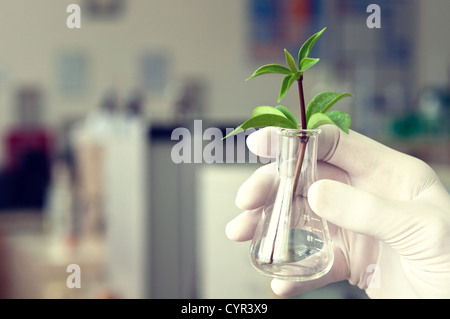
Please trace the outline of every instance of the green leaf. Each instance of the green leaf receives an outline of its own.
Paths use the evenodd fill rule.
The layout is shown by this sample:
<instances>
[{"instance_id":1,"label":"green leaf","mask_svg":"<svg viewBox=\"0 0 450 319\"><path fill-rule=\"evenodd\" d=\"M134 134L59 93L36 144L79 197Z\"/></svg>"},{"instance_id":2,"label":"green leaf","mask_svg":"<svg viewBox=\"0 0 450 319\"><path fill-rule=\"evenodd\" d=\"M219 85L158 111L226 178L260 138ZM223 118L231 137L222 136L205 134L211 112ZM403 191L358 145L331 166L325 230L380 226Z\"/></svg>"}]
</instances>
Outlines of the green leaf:
<instances>
[{"instance_id":1,"label":"green leaf","mask_svg":"<svg viewBox=\"0 0 450 319\"><path fill-rule=\"evenodd\" d=\"M351 121L349 115L341 111L333 111L325 114L323 113L316 113L311 116L307 124L307 129L315 129L320 126L327 124L331 124L335 125L348 134Z\"/></svg>"},{"instance_id":2,"label":"green leaf","mask_svg":"<svg viewBox=\"0 0 450 319\"><path fill-rule=\"evenodd\" d=\"M343 131L348 134L349 132L349 128L351 124L351 120L350 115L344 112L340 111L333 111L326 113L331 120Z\"/></svg>"},{"instance_id":3,"label":"green leaf","mask_svg":"<svg viewBox=\"0 0 450 319\"><path fill-rule=\"evenodd\" d=\"M297 73L285 76L282 82L279 95L278 102L279 103L285 95L294 82L299 79L300 75L300 74L298 71Z\"/></svg>"},{"instance_id":4,"label":"green leaf","mask_svg":"<svg viewBox=\"0 0 450 319\"><path fill-rule=\"evenodd\" d=\"M323 92L316 95L310 102L307 107L306 116L307 122L313 114L321 112L321 113L325 113L336 103L343 98L353 96L349 93L345 93L333 92L326 91L328 92Z\"/></svg>"},{"instance_id":5,"label":"green leaf","mask_svg":"<svg viewBox=\"0 0 450 319\"><path fill-rule=\"evenodd\" d=\"M299 51L298 56L299 69L301 69L300 64L303 59L309 56L311 50L313 46L322 33L325 31L326 27L320 31L310 37L302 46Z\"/></svg>"},{"instance_id":6,"label":"green leaf","mask_svg":"<svg viewBox=\"0 0 450 319\"><path fill-rule=\"evenodd\" d=\"M295 117L291 112L289 109L282 105L279 105L275 107L275 108L283 113L287 118L293 122L297 129L299 128L298 123Z\"/></svg>"},{"instance_id":7,"label":"green leaf","mask_svg":"<svg viewBox=\"0 0 450 319\"><path fill-rule=\"evenodd\" d=\"M315 129L320 126L326 124L335 124L326 114L322 113L314 113L309 119L307 123L307 128L310 130Z\"/></svg>"},{"instance_id":8,"label":"green leaf","mask_svg":"<svg viewBox=\"0 0 450 319\"><path fill-rule=\"evenodd\" d=\"M260 75L272 73L283 74L291 74L292 72L290 69L284 66L277 64L269 64L261 67L256 70L250 77L246 79L246 81L250 79Z\"/></svg>"},{"instance_id":9,"label":"green leaf","mask_svg":"<svg viewBox=\"0 0 450 319\"><path fill-rule=\"evenodd\" d=\"M251 128L256 128L269 126L273 126L285 128L296 129L298 128L293 122L284 115L284 113L274 107L270 106L260 106L255 108L250 119L245 122L239 126L234 130L222 139L225 139L231 136Z\"/></svg>"},{"instance_id":10,"label":"green leaf","mask_svg":"<svg viewBox=\"0 0 450 319\"><path fill-rule=\"evenodd\" d=\"M303 72L317 63L321 59L316 59L305 57L305 59L304 57L300 63L299 69L300 67L300 72Z\"/></svg>"},{"instance_id":11,"label":"green leaf","mask_svg":"<svg viewBox=\"0 0 450 319\"><path fill-rule=\"evenodd\" d=\"M293 73L297 72L297 67L296 69L295 61L291 54L285 49L284 49L286 61L287 64Z\"/></svg>"}]
</instances>

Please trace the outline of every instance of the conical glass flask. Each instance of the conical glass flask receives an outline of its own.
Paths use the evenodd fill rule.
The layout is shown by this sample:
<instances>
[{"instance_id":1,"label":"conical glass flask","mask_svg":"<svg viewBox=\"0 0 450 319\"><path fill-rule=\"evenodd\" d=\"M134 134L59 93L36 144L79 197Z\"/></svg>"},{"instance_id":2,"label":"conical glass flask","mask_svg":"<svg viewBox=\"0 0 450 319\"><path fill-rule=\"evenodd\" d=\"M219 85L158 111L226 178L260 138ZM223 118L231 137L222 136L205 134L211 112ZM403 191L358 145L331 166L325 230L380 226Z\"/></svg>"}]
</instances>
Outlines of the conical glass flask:
<instances>
[{"instance_id":1,"label":"conical glass flask","mask_svg":"<svg viewBox=\"0 0 450 319\"><path fill-rule=\"evenodd\" d=\"M333 264L334 256L327 222L313 212L309 206L307 197L309 186L316 181L318 136L321 130L303 130L279 129L277 133L279 141L278 146L278 171L277 180L264 206L261 219L255 233L250 250L252 264L263 274L280 279L296 281L305 281L318 278L327 273ZM295 174L298 158L304 148L304 156L298 181L294 186Z\"/></svg>"}]
</instances>

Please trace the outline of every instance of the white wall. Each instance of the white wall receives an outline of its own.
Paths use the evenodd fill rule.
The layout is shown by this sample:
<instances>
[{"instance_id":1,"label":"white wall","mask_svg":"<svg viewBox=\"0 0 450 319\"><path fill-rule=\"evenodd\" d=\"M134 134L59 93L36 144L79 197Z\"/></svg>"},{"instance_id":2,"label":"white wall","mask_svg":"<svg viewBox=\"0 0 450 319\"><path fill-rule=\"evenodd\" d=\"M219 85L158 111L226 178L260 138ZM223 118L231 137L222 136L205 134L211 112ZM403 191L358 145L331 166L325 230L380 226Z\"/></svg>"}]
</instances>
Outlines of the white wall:
<instances>
[{"instance_id":1,"label":"white wall","mask_svg":"<svg viewBox=\"0 0 450 319\"><path fill-rule=\"evenodd\" d=\"M418 32L417 36L418 50L418 70L417 78L419 90L429 85L434 85L442 87L444 83L449 83L450 79L450 56L449 23L450 1L444 0L436 0L428 1L420 0L418 9L420 17L418 21L411 21L411 24L418 24Z\"/></svg>"}]
</instances>

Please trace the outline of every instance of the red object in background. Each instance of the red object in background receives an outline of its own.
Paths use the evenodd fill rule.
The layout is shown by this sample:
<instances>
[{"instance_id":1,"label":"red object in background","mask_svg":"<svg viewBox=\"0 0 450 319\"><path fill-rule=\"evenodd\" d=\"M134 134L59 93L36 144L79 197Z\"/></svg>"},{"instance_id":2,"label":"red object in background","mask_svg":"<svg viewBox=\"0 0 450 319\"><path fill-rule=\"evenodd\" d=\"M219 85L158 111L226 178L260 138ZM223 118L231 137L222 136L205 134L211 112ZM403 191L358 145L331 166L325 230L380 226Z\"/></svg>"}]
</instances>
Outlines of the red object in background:
<instances>
[{"instance_id":1,"label":"red object in background","mask_svg":"<svg viewBox=\"0 0 450 319\"><path fill-rule=\"evenodd\" d=\"M49 131L43 127L31 126L13 128L6 133L3 142L5 161L0 170L0 211L32 210L40 213L45 207L48 186L51 180L51 170L54 142L53 137Z\"/></svg>"},{"instance_id":2,"label":"red object in background","mask_svg":"<svg viewBox=\"0 0 450 319\"><path fill-rule=\"evenodd\" d=\"M5 168L8 170L13 170L18 167L23 156L30 151L42 153L50 162L53 146L53 140L52 136L48 130L41 128L16 128L7 133L4 141L5 155Z\"/></svg>"}]
</instances>

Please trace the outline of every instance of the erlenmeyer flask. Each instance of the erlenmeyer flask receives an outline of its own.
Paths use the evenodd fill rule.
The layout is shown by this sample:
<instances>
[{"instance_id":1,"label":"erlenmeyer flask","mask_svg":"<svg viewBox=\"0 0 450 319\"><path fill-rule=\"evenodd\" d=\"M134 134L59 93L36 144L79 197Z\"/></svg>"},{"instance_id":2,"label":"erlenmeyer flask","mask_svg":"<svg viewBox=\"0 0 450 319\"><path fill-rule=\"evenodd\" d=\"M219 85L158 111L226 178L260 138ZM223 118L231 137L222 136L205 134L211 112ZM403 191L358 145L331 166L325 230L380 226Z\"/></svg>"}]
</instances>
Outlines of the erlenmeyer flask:
<instances>
[{"instance_id":1,"label":"erlenmeyer flask","mask_svg":"<svg viewBox=\"0 0 450 319\"><path fill-rule=\"evenodd\" d=\"M267 200L263 209L262 217L257 228L251 245L250 252L252 263L263 274L280 279L296 281L304 281L318 278L327 273L333 264L334 256L327 222L313 212L308 203L307 196L309 186L316 181L318 136L321 130L303 130L279 129L277 133L279 141L278 146L278 178ZM298 183L294 184L298 156L301 148L305 150Z\"/></svg>"}]
</instances>

